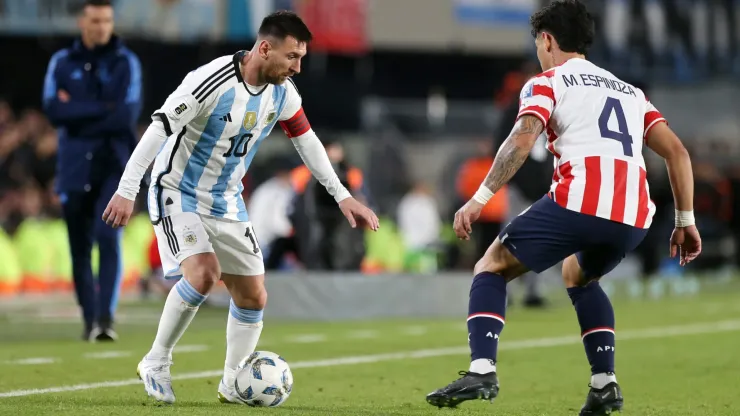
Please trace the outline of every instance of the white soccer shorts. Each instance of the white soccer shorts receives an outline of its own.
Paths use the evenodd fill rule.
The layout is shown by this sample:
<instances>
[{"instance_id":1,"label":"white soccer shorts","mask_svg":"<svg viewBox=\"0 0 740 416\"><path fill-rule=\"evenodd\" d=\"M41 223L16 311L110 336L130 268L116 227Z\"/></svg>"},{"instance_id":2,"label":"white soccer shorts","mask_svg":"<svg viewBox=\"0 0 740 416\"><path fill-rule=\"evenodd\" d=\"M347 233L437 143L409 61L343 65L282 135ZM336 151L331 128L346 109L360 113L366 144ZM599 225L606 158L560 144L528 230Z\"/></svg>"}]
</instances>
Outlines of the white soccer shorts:
<instances>
[{"instance_id":1,"label":"white soccer shorts","mask_svg":"<svg viewBox=\"0 0 740 416\"><path fill-rule=\"evenodd\" d=\"M175 214L165 217L154 227L157 239L159 251L165 278L176 278L182 276L180 265L185 259L196 254L214 252L219 262L222 273L244 276L252 276L264 274L264 264L261 249L257 241L251 222L241 222L189 212Z\"/></svg>"}]
</instances>

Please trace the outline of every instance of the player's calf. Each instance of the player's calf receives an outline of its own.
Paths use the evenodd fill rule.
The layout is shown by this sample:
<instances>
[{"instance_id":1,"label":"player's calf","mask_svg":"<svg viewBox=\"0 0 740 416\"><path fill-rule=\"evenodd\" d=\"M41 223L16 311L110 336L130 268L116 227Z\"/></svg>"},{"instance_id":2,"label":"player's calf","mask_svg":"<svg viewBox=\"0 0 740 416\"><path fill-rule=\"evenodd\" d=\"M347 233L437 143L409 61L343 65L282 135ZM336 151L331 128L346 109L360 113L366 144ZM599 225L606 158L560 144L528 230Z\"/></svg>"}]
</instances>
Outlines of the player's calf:
<instances>
[{"instance_id":1,"label":"player's calf","mask_svg":"<svg viewBox=\"0 0 740 416\"><path fill-rule=\"evenodd\" d=\"M171 382L170 367L172 363L172 351L196 314L200 305L204 303L211 289L217 280L221 269L214 253L201 253L187 258L180 264L184 275L170 291L164 306L156 336L150 351L146 354L137 367L137 373L143 381L146 392L157 400L173 404L175 397Z\"/></svg>"},{"instance_id":2,"label":"player's calf","mask_svg":"<svg viewBox=\"0 0 740 416\"><path fill-rule=\"evenodd\" d=\"M219 387L218 397L221 402L234 402L231 397L236 397L232 392L236 369L241 361L255 351L260 336L263 328L263 312L267 299L267 293L264 286L264 275L252 276L239 276L224 274L222 278L232 297L230 303L229 314L227 322L227 348L222 381Z\"/></svg>"},{"instance_id":3,"label":"player's calf","mask_svg":"<svg viewBox=\"0 0 740 416\"><path fill-rule=\"evenodd\" d=\"M147 356L149 359L166 360L171 359L172 350L187 328L197 312L200 306L206 299L208 294L218 279L220 272L219 263L214 253L203 253L189 257L182 262L181 266L184 276L170 291L164 306L157 333L152 348Z\"/></svg>"},{"instance_id":4,"label":"player's calf","mask_svg":"<svg viewBox=\"0 0 740 416\"><path fill-rule=\"evenodd\" d=\"M468 329L468 339L471 352L471 363L468 371L459 372L463 377L427 395L427 402L437 407L456 407L459 403L469 400L483 399L492 401L498 394L499 388L496 372L497 350L500 335L504 327L506 310L507 282L521 274L527 270L497 239L484 256L476 265L475 270L476 274L471 285L467 323Z\"/></svg>"},{"instance_id":5,"label":"player's calf","mask_svg":"<svg viewBox=\"0 0 740 416\"><path fill-rule=\"evenodd\" d=\"M615 320L613 308L608 297L601 287L597 279L589 279L579 266L576 255L567 258L563 266L563 274L569 296L575 308L581 329L582 339L587 357L591 367L592 376L590 385L591 389L587 401L581 414L609 414L600 412L605 411L618 410L622 408L623 400L615 374Z\"/></svg>"}]
</instances>

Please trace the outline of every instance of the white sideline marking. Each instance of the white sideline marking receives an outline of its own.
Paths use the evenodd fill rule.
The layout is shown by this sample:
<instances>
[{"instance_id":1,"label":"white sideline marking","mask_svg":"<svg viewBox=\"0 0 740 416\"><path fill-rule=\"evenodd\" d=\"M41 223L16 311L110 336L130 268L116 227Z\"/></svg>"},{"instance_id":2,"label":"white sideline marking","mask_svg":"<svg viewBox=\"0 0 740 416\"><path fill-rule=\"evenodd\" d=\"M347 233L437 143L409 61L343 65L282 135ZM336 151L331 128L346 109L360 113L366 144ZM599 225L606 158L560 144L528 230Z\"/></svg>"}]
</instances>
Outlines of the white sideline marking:
<instances>
[{"instance_id":1,"label":"white sideline marking","mask_svg":"<svg viewBox=\"0 0 740 416\"><path fill-rule=\"evenodd\" d=\"M127 351L106 351L102 352L97 352L87 353L83 355L84 358L95 359L103 359L116 358L127 357L131 355L131 352Z\"/></svg>"},{"instance_id":2,"label":"white sideline marking","mask_svg":"<svg viewBox=\"0 0 740 416\"><path fill-rule=\"evenodd\" d=\"M288 338L289 342L300 343L313 343L326 341L327 337L322 334L307 334L305 335L300 335Z\"/></svg>"},{"instance_id":3,"label":"white sideline marking","mask_svg":"<svg viewBox=\"0 0 740 416\"><path fill-rule=\"evenodd\" d=\"M378 337L379 333L378 331L374 330L356 330L358 331L353 331L348 334L349 339L350 338L359 339L367 339L374 338Z\"/></svg>"},{"instance_id":4,"label":"white sideline marking","mask_svg":"<svg viewBox=\"0 0 740 416\"><path fill-rule=\"evenodd\" d=\"M200 352L205 351L209 349L209 345L182 345L180 346L176 346L174 349L173 353L189 353Z\"/></svg>"},{"instance_id":5,"label":"white sideline marking","mask_svg":"<svg viewBox=\"0 0 740 416\"><path fill-rule=\"evenodd\" d=\"M13 360L7 362L8 364L25 365L32 365L49 364L53 363L57 361L57 359L52 357L31 357L33 358L28 358Z\"/></svg>"},{"instance_id":6,"label":"white sideline marking","mask_svg":"<svg viewBox=\"0 0 740 416\"><path fill-rule=\"evenodd\" d=\"M333 358L321 360L301 361L290 364L292 369L325 367L371 363L395 360L424 358L465 354L469 353L469 348L465 346L434 349L430 349L382 354ZM618 340L662 338L676 336L728 332L740 330L740 320L724 321L665 327L655 327L637 330L617 332ZM19 397L32 395L79 391L110 387L120 387L140 384L141 380L132 378L124 380L62 386L38 389L17 390L0 393L0 398ZM499 348L518 350L532 348L541 348L566 345L581 344L580 336L571 336L555 337L502 342ZM222 376L222 370L186 373L173 376L172 380L184 380L217 377Z\"/></svg>"}]
</instances>

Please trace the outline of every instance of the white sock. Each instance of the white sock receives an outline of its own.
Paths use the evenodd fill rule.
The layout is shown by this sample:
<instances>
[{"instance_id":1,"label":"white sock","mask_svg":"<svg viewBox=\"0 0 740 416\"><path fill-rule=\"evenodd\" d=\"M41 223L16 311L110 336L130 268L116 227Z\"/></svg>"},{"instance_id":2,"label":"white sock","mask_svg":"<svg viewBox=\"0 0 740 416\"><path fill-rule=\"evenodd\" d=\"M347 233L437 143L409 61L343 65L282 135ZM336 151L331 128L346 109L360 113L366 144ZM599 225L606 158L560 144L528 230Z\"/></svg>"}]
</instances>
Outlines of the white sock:
<instances>
[{"instance_id":1,"label":"white sock","mask_svg":"<svg viewBox=\"0 0 740 416\"><path fill-rule=\"evenodd\" d=\"M237 307L232 300L230 306L226 334L227 341L226 356L224 370L224 380L228 385L240 362L255 351L263 326L262 318L263 314L263 310L257 310L245 309Z\"/></svg>"},{"instance_id":2,"label":"white sock","mask_svg":"<svg viewBox=\"0 0 740 416\"><path fill-rule=\"evenodd\" d=\"M591 380L591 387L595 389L601 389L611 382L618 382L614 373L600 373L598 374L592 375Z\"/></svg>"},{"instance_id":3,"label":"white sock","mask_svg":"<svg viewBox=\"0 0 740 416\"><path fill-rule=\"evenodd\" d=\"M199 294L185 278L182 278L170 291L164 306L155 340L150 351L147 355L147 359L160 360L170 360L172 355L172 350L187 328L197 312L200 306L205 300L207 295Z\"/></svg>"},{"instance_id":4,"label":"white sock","mask_svg":"<svg viewBox=\"0 0 740 416\"><path fill-rule=\"evenodd\" d=\"M471 362L469 370L470 372L480 374L486 374L496 372L496 366L493 360L487 359L476 359Z\"/></svg>"}]
</instances>

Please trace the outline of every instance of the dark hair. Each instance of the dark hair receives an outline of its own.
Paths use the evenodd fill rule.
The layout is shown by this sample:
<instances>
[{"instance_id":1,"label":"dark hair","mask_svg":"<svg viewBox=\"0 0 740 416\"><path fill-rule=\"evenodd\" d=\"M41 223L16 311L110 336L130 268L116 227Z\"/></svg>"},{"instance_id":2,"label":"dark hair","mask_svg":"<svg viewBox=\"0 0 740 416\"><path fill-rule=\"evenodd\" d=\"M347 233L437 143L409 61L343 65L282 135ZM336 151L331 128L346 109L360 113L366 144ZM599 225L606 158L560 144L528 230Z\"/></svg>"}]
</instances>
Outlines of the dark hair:
<instances>
[{"instance_id":1,"label":"dark hair","mask_svg":"<svg viewBox=\"0 0 740 416\"><path fill-rule=\"evenodd\" d=\"M290 35L295 38L300 42L304 42L309 43L312 39L312 34L306 25L298 15L290 11L281 10L273 13L264 18L260 26L258 33L260 37L264 37L271 36L283 40Z\"/></svg>"},{"instance_id":2,"label":"dark hair","mask_svg":"<svg viewBox=\"0 0 740 416\"><path fill-rule=\"evenodd\" d=\"M104 6L112 6L112 1L110 0L86 0L83 6L83 8L89 6L99 7Z\"/></svg>"},{"instance_id":3,"label":"dark hair","mask_svg":"<svg viewBox=\"0 0 740 416\"><path fill-rule=\"evenodd\" d=\"M554 37L562 51L585 54L593 42L595 34L594 20L583 3L577 0L558 0L549 4L531 16L530 21L532 28L532 36L536 38L541 32L546 32Z\"/></svg>"}]
</instances>

